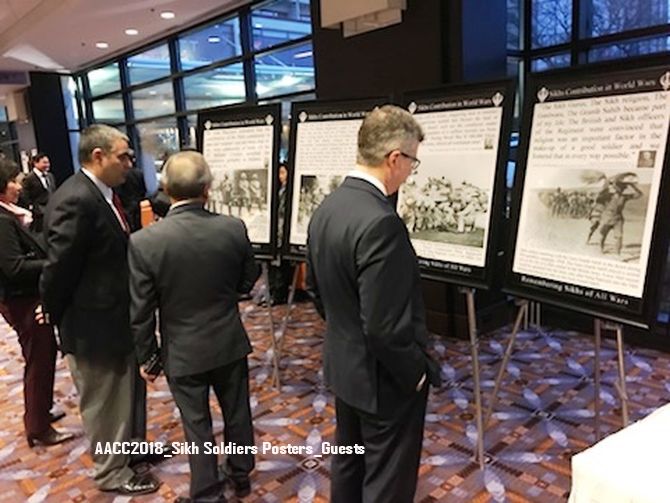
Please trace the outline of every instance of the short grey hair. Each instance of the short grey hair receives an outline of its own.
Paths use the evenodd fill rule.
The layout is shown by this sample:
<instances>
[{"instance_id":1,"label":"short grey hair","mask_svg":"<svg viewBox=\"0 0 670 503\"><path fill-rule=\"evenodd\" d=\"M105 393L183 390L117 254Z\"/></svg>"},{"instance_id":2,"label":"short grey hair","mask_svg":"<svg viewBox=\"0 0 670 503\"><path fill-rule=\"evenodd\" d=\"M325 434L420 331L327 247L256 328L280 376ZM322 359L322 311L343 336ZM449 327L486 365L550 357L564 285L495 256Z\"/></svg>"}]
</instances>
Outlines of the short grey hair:
<instances>
[{"instance_id":1,"label":"short grey hair","mask_svg":"<svg viewBox=\"0 0 670 503\"><path fill-rule=\"evenodd\" d=\"M376 108L367 114L358 132L358 148L357 163L366 166L379 166L385 158L392 150L409 148L411 144L415 142L420 143L424 138L423 130L411 114L402 108L391 105L385 105Z\"/></svg>"},{"instance_id":2,"label":"short grey hair","mask_svg":"<svg viewBox=\"0 0 670 503\"><path fill-rule=\"evenodd\" d=\"M119 139L124 140L129 143L129 139L127 135L116 129L110 126L102 124L97 124L87 128L82 131L79 142L78 154L80 165L92 161L91 153L96 148L101 148L104 152L108 153L112 151L114 142Z\"/></svg>"},{"instance_id":3,"label":"short grey hair","mask_svg":"<svg viewBox=\"0 0 670 503\"><path fill-rule=\"evenodd\" d=\"M164 167L165 189L170 197L177 200L181 200L202 197L213 180L210 168L204 157L201 153L192 151L184 151L171 155L166 162Z\"/></svg>"}]
</instances>

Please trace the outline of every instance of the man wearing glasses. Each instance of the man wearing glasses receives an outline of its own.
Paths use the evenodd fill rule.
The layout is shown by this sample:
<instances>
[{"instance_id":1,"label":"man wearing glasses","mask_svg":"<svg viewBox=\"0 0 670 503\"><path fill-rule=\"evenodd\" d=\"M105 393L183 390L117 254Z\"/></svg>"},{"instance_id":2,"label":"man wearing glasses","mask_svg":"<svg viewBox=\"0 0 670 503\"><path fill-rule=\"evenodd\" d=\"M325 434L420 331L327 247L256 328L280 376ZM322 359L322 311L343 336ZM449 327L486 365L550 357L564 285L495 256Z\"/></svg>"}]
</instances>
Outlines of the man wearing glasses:
<instances>
[{"instance_id":1,"label":"man wearing glasses","mask_svg":"<svg viewBox=\"0 0 670 503\"><path fill-rule=\"evenodd\" d=\"M429 382L439 386L439 368L426 353L428 341L417 260L406 227L386 197L396 192L419 164L417 151L424 134L412 115L398 107L386 105L367 114L358 134L357 166L314 213L308 229L308 284L318 309L327 322L324 350L324 371L326 380L336 396L336 444L346 450L333 456L332 469L331 500L336 503L363 502L411 502L415 494Z\"/></svg>"}]
</instances>

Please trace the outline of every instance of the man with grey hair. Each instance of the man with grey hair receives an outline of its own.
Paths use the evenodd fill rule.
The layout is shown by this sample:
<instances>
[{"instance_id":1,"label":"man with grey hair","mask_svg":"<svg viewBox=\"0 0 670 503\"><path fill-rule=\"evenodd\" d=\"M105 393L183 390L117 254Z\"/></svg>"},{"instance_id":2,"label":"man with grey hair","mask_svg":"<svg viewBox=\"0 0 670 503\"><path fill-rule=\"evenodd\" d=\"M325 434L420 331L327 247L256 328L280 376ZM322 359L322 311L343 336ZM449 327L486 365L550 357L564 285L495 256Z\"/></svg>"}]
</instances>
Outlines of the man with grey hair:
<instances>
[{"instance_id":1,"label":"man with grey hair","mask_svg":"<svg viewBox=\"0 0 670 503\"><path fill-rule=\"evenodd\" d=\"M338 503L362 502L371 503L411 503L415 494L429 382L439 386L439 368L426 351L428 342L417 260L405 226L386 196L393 195L418 166L417 151L424 134L410 113L388 104L370 112L362 123L358 135L358 164L340 186L324 200L311 219L308 231L308 287L318 309L326 321L324 352L324 376L336 396L336 444L344 449L332 457L331 501Z\"/></svg>"},{"instance_id":2,"label":"man with grey hair","mask_svg":"<svg viewBox=\"0 0 670 503\"><path fill-rule=\"evenodd\" d=\"M142 384L134 354L129 322L129 302L127 257L128 227L120 202L112 190L123 182L131 167L132 155L126 135L106 125L95 125L83 131L80 138L79 157L82 169L66 181L52 196L47 207L44 233L47 246L47 258L40 284L44 309L51 321L58 325L62 351L66 356L80 399L80 409L85 431L90 441L95 470L94 480L100 489L127 495L145 494L156 491L161 483L150 474L135 474L130 467L130 454L127 450L115 448L113 442L127 442L134 438L143 439L146 425L143 407ZM142 411L136 408L137 401L142 402Z\"/></svg>"},{"instance_id":3,"label":"man with grey hair","mask_svg":"<svg viewBox=\"0 0 670 503\"><path fill-rule=\"evenodd\" d=\"M164 170L165 189L172 202L169 212L163 220L132 235L128 252L130 269L131 325L143 378L152 381L160 371L157 361L164 367L170 388L181 414L186 441L197 446L198 452L189 455L191 474L190 497L192 501L205 502L224 501L224 481L217 476L217 455L206 450L205 443L215 445L209 403L209 391L213 388L224 415L224 441L239 450L229 456L222 468L233 484L236 494L241 497L250 493L249 473L254 468L254 440L249 401L247 356L251 351L251 345L240 318L237 300L238 294L250 291L260 274L244 223L236 218L211 213L204 208L212 181L211 172L203 156L196 152L182 152L169 157ZM159 313L161 344L159 349L155 333L157 309Z\"/></svg>"}]
</instances>

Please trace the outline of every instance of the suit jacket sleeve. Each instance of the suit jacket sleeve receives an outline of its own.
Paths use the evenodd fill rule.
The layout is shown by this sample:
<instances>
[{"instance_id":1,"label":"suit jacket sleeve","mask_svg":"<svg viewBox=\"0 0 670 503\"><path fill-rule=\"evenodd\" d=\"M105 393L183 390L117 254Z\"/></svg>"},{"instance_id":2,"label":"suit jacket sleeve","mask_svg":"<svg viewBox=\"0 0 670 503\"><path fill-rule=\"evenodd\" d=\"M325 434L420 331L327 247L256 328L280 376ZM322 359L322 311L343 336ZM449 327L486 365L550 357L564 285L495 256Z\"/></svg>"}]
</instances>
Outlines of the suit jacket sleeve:
<instances>
[{"instance_id":1,"label":"suit jacket sleeve","mask_svg":"<svg viewBox=\"0 0 670 503\"><path fill-rule=\"evenodd\" d=\"M44 260L28 256L23 250L20 244L20 239L17 227L18 223L14 222L9 218L2 217L0 220L0 234L2 241L0 244L0 270L6 278L14 282L36 286L44 264Z\"/></svg>"},{"instance_id":2,"label":"suit jacket sleeve","mask_svg":"<svg viewBox=\"0 0 670 503\"><path fill-rule=\"evenodd\" d=\"M250 292L257 280L260 274L260 270L258 264L256 263L251 243L248 237L246 226L240 221L243 228L244 250L244 257L242 267L242 275L238 284L237 289L238 293L246 294Z\"/></svg>"},{"instance_id":3,"label":"suit jacket sleeve","mask_svg":"<svg viewBox=\"0 0 670 503\"><path fill-rule=\"evenodd\" d=\"M326 319L326 315L320 295L316 277L314 273L313 261L311 251L312 250L309 244L309 234L308 232L307 249L307 267L306 284L308 293L312 299L317 311L324 320Z\"/></svg>"},{"instance_id":4,"label":"suit jacket sleeve","mask_svg":"<svg viewBox=\"0 0 670 503\"><path fill-rule=\"evenodd\" d=\"M45 309L50 314L53 321L58 323L62 317L65 308L70 302L81 277L83 266L82 258L89 240L96 238L91 235L89 220L90 215L75 196L64 198L50 210L48 221L44 231L47 248L47 257L40 283L40 289Z\"/></svg>"},{"instance_id":5,"label":"suit jacket sleeve","mask_svg":"<svg viewBox=\"0 0 670 503\"><path fill-rule=\"evenodd\" d=\"M395 214L389 214L373 224L362 237L356 248L356 259L361 318L369 349L386 369L395 379L400 387L408 392L415 388L426 369L426 358L422 349L418 342L412 316L412 305L415 288L415 258L401 221Z\"/></svg>"},{"instance_id":6,"label":"suit jacket sleeve","mask_svg":"<svg viewBox=\"0 0 670 503\"><path fill-rule=\"evenodd\" d=\"M155 333L156 327L156 312L158 301L154 278L142 254L135 235L131 235L128 250L128 254L130 281L130 317L131 331L135 344L135 350L138 361L141 365L159 350Z\"/></svg>"},{"instance_id":7,"label":"suit jacket sleeve","mask_svg":"<svg viewBox=\"0 0 670 503\"><path fill-rule=\"evenodd\" d=\"M24 201L29 205L35 205L36 200L39 188L34 184L40 182L37 177L34 173L30 173L24 180L23 187Z\"/></svg>"}]
</instances>

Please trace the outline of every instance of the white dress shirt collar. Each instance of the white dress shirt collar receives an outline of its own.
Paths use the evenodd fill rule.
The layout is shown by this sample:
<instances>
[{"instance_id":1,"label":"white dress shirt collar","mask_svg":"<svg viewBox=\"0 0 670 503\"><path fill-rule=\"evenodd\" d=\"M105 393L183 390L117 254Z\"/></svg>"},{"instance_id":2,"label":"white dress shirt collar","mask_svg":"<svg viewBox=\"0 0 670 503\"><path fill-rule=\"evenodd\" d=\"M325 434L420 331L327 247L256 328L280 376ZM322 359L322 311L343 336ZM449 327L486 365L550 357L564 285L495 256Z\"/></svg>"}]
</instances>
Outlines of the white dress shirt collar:
<instances>
[{"instance_id":1,"label":"white dress shirt collar","mask_svg":"<svg viewBox=\"0 0 670 503\"><path fill-rule=\"evenodd\" d=\"M381 181L375 177L369 174L358 169L354 169L347 174L348 177L356 178L364 180L370 183L378 189L384 196L388 196L387 192L385 187Z\"/></svg>"},{"instance_id":2,"label":"white dress shirt collar","mask_svg":"<svg viewBox=\"0 0 670 503\"><path fill-rule=\"evenodd\" d=\"M93 182L100 191L105 199L111 204L113 200L113 192L112 188L108 186L97 177L90 171L82 167L81 171Z\"/></svg>"}]
</instances>

